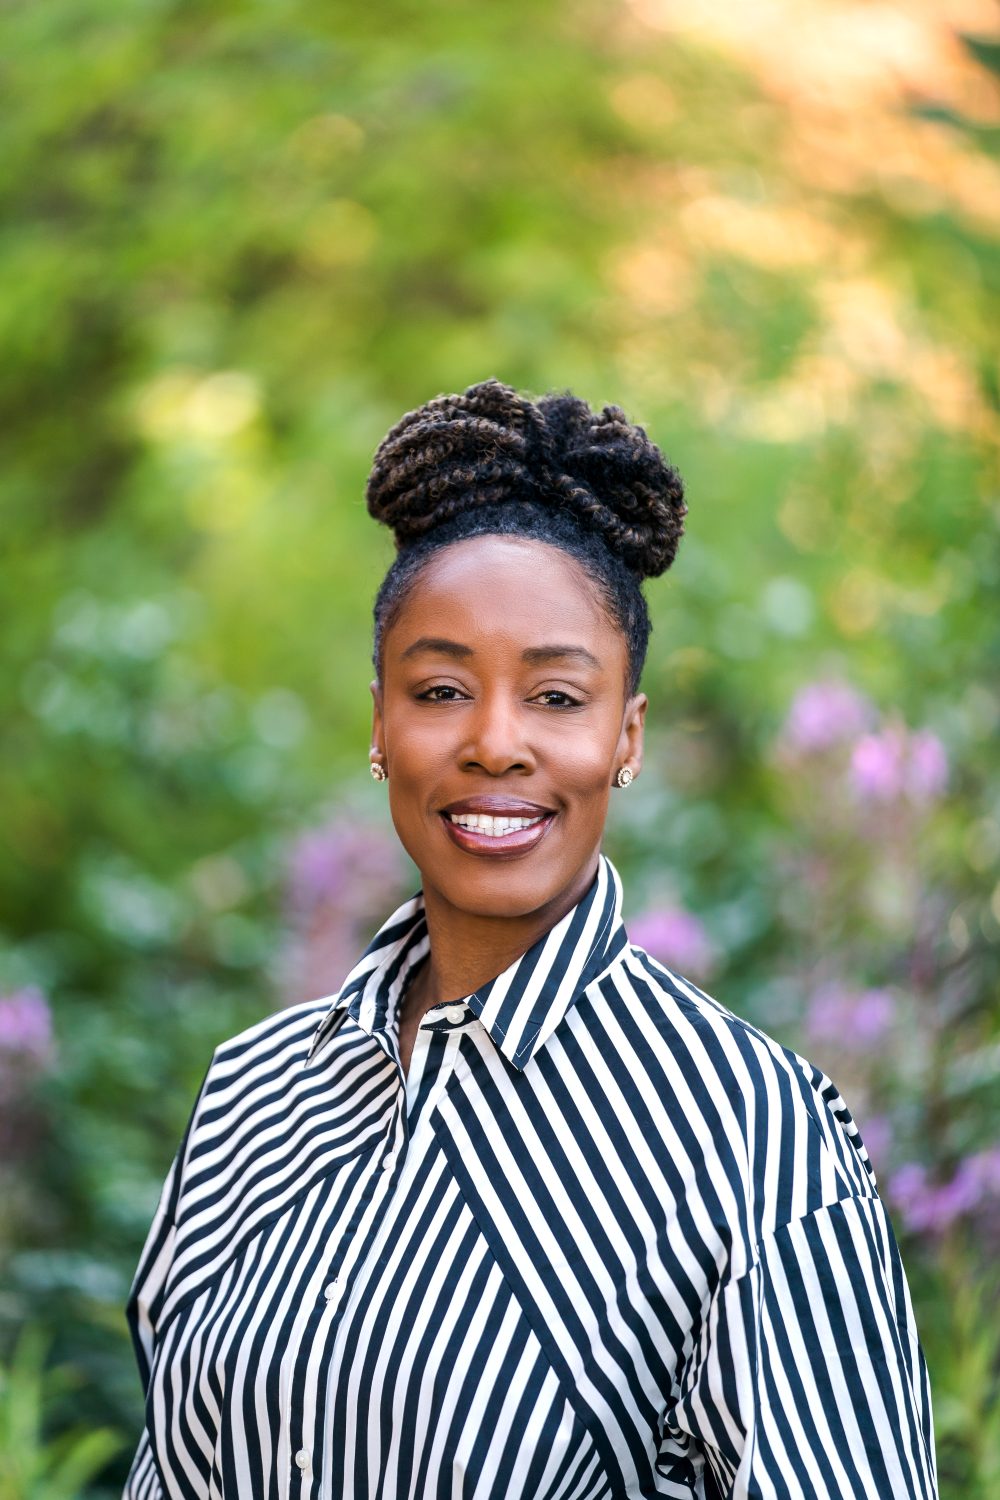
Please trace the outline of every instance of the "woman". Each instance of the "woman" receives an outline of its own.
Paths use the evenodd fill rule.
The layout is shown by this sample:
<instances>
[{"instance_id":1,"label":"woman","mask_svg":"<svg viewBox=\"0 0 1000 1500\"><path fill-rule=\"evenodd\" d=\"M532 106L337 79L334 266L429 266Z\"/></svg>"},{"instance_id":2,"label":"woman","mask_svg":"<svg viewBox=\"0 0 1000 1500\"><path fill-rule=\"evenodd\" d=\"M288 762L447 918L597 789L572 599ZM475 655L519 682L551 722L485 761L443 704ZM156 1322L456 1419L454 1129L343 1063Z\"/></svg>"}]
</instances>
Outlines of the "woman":
<instances>
[{"instance_id":1,"label":"woman","mask_svg":"<svg viewBox=\"0 0 1000 1500\"><path fill-rule=\"evenodd\" d=\"M567 395L532 403L492 380L408 413L380 445L368 485L369 510L392 527L400 550L376 598L372 774L386 784L394 826L422 876L422 891L389 918L336 995L275 1014L217 1050L160 1202L128 1307L147 1397L147 1424L125 1493L130 1497L474 1497L568 1500L642 1496L897 1500L936 1494L929 1392L901 1263L864 1148L848 1110L827 1078L627 941L618 876L599 849L610 795L640 774L646 697L637 690L650 626L639 582L673 562L686 513L681 480L640 428Z\"/></svg>"}]
</instances>

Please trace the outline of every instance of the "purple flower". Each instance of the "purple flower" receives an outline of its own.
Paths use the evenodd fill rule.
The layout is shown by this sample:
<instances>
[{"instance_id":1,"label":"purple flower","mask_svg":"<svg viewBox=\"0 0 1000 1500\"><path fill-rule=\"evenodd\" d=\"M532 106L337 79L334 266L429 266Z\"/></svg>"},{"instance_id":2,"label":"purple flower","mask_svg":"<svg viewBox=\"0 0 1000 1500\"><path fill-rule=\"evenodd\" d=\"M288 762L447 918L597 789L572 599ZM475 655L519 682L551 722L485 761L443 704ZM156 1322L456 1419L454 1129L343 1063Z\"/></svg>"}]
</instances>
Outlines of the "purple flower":
<instances>
[{"instance_id":1,"label":"purple flower","mask_svg":"<svg viewBox=\"0 0 1000 1500\"><path fill-rule=\"evenodd\" d=\"M0 1160L12 1160L22 1153L30 1142L31 1133L25 1123L24 1108L33 1082L54 1060L55 1052L51 1015L47 1001L41 990L34 986L27 986L6 995L0 995Z\"/></svg>"},{"instance_id":2,"label":"purple flower","mask_svg":"<svg viewBox=\"0 0 1000 1500\"><path fill-rule=\"evenodd\" d=\"M368 916L381 911L387 900L393 900L397 895L402 875L401 861L395 841L381 828L344 817L335 817L322 827L302 834L291 848L288 867L288 891L291 908L298 917L310 918L318 908L336 906L342 916Z\"/></svg>"},{"instance_id":3,"label":"purple flower","mask_svg":"<svg viewBox=\"0 0 1000 1500\"><path fill-rule=\"evenodd\" d=\"M896 725L878 732L863 735L854 746L851 757L849 775L855 791L866 801L885 802L893 800L899 796L904 786L904 764L906 748L906 732Z\"/></svg>"},{"instance_id":4,"label":"purple flower","mask_svg":"<svg viewBox=\"0 0 1000 1500\"><path fill-rule=\"evenodd\" d=\"M782 732L782 739L794 750L805 753L820 752L859 734L871 723L872 709L868 701L847 684L833 679L824 679L805 685L796 695L790 707Z\"/></svg>"},{"instance_id":5,"label":"purple flower","mask_svg":"<svg viewBox=\"0 0 1000 1500\"><path fill-rule=\"evenodd\" d=\"M931 1217L935 1226L943 1228L947 1227L958 1218L970 1212L982 1200L983 1192L978 1172L972 1162L964 1161L959 1166L951 1180L938 1187L931 1196Z\"/></svg>"},{"instance_id":6,"label":"purple flower","mask_svg":"<svg viewBox=\"0 0 1000 1500\"><path fill-rule=\"evenodd\" d=\"M891 992L881 988L870 988L858 991L843 987L836 981L819 987L810 999L806 1015L806 1031L813 1041L836 1044L849 1051L866 1050L881 1040L891 1028L895 1016L896 1002Z\"/></svg>"},{"instance_id":7,"label":"purple flower","mask_svg":"<svg viewBox=\"0 0 1000 1500\"><path fill-rule=\"evenodd\" d=\"M667 905L643 913L627 923L630 941L664 964L680 972L707 973L712 967L714 955L706 930L698 918L677 906Z\"/></svg>"},{"instance_id":8,"label":"purple flower","mask_svg":"<svg viewBox=\"0 0 1000 1500\"><path fill-rule=\"evenodd\" d=\"M901 1164L892 1175L889 1188L893 1203L907 1227L917 1232L927 1226L923 1223L928 1192L928 1172L924 1166L915 1162Z\"/></svg>"},{"instance_id":9,"label":"purple flower","mask_svg":"<svg viewBox=\"0 0 1000 1500\"><path fill-rule=\"evenodd\" d=\"M345 814L335 816L324 825L297 838L288 855L287 908L291 929L285 961L285 987L287 1003L331 993L338 989L375 930L406 895L406 868L399 845L384 827Z\"/></svg>"},{"instance_id":10,"label":"purple flower","mask_svg":"<svg viewBox=\"0 0 1000 1500\"><path fill-rule=\"evenodd\" d=\"M892 724L879 732L865 735L855 745L851 756L850 777L855 791L866 801L890 802L904 795L919 804L930 803L943 793L948 781L948 760L943 744L932 731L924 729L908 733L900 724Z\"/></svg>"},{"instance_id":11,"label":"purple flower","mask_svg":"<svg viewBox=\"0 0 1000 1500\"><path fill-rule=\"evenodd\" d=\"M865 1120L862 1136L867 1153L874 1167L883 1162L888 1156L892 1143L892 1126L888 1116L875 1114Z\"/></svg>"},{"instance_id":12,"label":"purple flower","mask_svg":"<svg viewBox=\"0 0 1000 1500\"><path fill-rule=\"evenodd\" d=\"M944 792L948 779L948 762L946 752L940 739L930 730L924 729L911 734L905 776L906 790L914 801L922 803L933 801Z\"/></svg>"},{"instance_id":13,"label":"purple flower","mask_svg":"<svg viewBox=\"0 0 1000 1500\"><path fill-rule=\"evenodd\" d=\"M993 1196L1000 1195L1000 1146L984 1149L965 1158L960 1164L956 1175L975 1192L977 1202Z\"/></svg>"},{"instance_id":14,"label":"purple flower","mask_svg":"<svg viewBox=\"0 0 1000 1500\"><path fill-rule=\"evenodd\" d=\"M888 990L881 988L869 988L856 995L851 1008L850 1021L855 1037L862 1043L873 1043L881 1039L890 1028L894 1019L896 1006L895 998Z\"/></svg>"},{"instance_id":15,"label":"purple flower","mask_svg":"<svg viewBox=\"0 0 1000 1500\"><path fill-rule=\"evenodd\" d=\"M890 1182L891 1197L904 1225L914 1233L943 1234L958 1220L1000 1199L1000 1147L992 1147L966 1157L961 1161L950 1179L942 1183L932 1183L926 1168L916 1163L908 1163L897 1169Z\"/></svg>"},{"instance_id":16,"label":"purple flower","mask_svg":"<svg viewBox=\"0 0 1000 1500\"><path fill-rule=\"evenodd\" d=\"M51 1062L54 1052L51 1012L47 1001L41 990L34 986L27 986L0 998L0 1060L8 1069L13 1064L35 1068L43 1068Z\"/></svg>"}]
</instances>

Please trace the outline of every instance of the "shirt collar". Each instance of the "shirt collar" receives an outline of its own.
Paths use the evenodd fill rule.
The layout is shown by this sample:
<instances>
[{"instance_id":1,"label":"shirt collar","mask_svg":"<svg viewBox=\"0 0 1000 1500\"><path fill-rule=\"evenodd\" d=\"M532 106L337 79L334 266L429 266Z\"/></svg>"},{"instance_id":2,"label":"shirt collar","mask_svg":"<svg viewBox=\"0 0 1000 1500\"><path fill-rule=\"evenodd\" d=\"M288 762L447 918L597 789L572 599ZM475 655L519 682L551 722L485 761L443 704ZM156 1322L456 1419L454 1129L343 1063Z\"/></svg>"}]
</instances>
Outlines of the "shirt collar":
<instances>
[{"instance_id":1,"label":"shirt collar","mask_svg":"<svg viewBox=\"0 0 1000 1500\"><path fill-rule=\"evenodd\" d=\"M581 901L508 968L465 998L507 1060L521 1070L547 1039L579 995L609 968L628 943L621 915L622 893L620 877L609 859L601 853L595 879ZM306 1060L310 1063L349 1013L369 1035L392 1023L410 971L427 953L429 945L422 891L398 908L381 927L319 1022Z\"/></svg>"}]
</instances>

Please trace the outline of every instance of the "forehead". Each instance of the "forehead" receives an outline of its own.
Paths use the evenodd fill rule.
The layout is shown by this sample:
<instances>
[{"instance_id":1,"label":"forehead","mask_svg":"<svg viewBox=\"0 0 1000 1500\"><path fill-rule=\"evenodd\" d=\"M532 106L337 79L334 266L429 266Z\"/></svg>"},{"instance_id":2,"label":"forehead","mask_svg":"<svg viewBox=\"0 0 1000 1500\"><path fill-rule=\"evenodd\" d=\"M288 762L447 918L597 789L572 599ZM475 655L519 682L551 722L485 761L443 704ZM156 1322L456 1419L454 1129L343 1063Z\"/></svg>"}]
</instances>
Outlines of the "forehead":
<instances>
[{"instance_id":1,"label":"forehead","mask_svg":"<svg viewBox=\"0 0 1000 1500\"><path fill-rule=\"evenodd\" d=\"M457 542L432 555L415 580L386 638L390 649L406 650L407 640L430 632L466 643L523 649L552 641L585 646L610 668L619 669L626 650L621 632L607 613L596 584L577 561L559 548L536 540L482 535Z\"/></svg>"}]
</instances>

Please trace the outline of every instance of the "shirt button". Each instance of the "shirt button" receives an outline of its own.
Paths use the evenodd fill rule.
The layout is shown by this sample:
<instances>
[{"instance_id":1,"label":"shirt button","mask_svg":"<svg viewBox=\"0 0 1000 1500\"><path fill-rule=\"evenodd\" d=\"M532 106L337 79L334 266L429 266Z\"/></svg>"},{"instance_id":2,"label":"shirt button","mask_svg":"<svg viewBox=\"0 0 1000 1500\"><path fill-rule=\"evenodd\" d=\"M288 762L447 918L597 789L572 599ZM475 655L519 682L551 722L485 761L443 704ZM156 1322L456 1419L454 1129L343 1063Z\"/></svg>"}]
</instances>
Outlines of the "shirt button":
<instances>
[{"instance_id":1,"label":"shirt button","mask_svg":"<svg viewBox=\"0 0 1000 1500\"><path fill-rule=\"evenodd\" d=\"M465 1009L464 1005L458 1004L453 1004L446 1007L445 1012L445 1016L448 1022L453 1024L457 1024L463 1021L465 1017Z\"/></svg>"},{"instance_id":2,"label":"shirt button","mask_svg":"<svg viewBox=\"0 0 1000 1500\"><path fill-rule=\"evenodd\" d=\"M336 1281L334 1280L327 1285L324 1290L324 1296L328 1302L332 1301L337 1295Z\"/></svg>"},{"instance_id":3,"label":"shirt button","mask_svg":"<svg viewBox=\"0 0 1000 1500\"><path fill-rule=\"evenodd\" d=\"M391 1171L395 1165L395 1156L391 1153L385 1157L382 1163L382 1169L387 1172Z\"/></svg>"},{"instance_id":4,"label":"shirt button","mask_svg":"<svg viewBox=\"0 0 1000 1500\"><path fill-rule=\"evenodd\" d=\"M309 1451L305 1449L300 1449L295 1456L295 1462L299 1469L304 1471L310 1466L310 1455Z\"/></svg>"}]
</instances>

